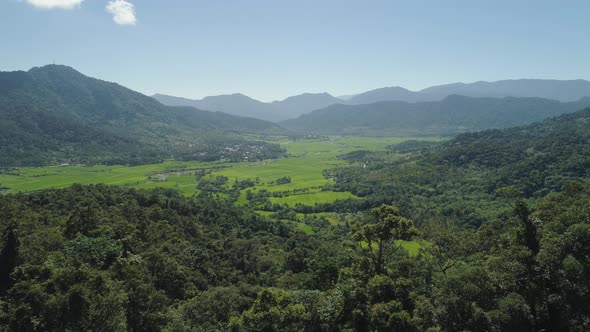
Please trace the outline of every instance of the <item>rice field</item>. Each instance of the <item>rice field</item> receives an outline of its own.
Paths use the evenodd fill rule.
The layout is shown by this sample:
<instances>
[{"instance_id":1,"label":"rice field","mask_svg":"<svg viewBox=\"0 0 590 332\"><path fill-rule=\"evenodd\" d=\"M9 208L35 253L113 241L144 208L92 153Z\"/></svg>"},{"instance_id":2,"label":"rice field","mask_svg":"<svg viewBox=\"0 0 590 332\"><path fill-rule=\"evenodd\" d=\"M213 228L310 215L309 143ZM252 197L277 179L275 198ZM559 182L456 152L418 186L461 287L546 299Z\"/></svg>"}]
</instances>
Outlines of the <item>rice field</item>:
<instances>
[{"instance_id":1,"label":"rice field","mask_svg":"<svg viewBox=\"0 0 590 332\"><path fill-rule=\"evenodd\" d=\"M57 167L19 168L9 170L8 174L0 174L0 187L7 193L36 191L66 187L76 183L81 184L100 184L117 185L140 189L163 188L174 189L185 195L190 196L198 193L197 185L198 181L193 172L199 169L212 169L211 174L207 177L226 176L230 186L235 180L256 179L256 186L248 189L255 192L264 189L270 192L293 192L279 197L271 197L271 202L292 206L296 204L312 205L333 202L339 199L356 198L352 193L344 192L321 191L322 187L331 182L322 175L323 170L346 165L346 161L337 159L338 155L358 150L367 150L374 151L383 150L389 145L401 142L408 138L358 137L334 136L327 139L300 140L295 141L284 138L278 138L273 142L281 144L288 152L288 158L247 163L201 162L183 162L169 161L157 164L134 166L86 166L82 165ZM248 204L244 189L236 203L243 205ZM290 183L277 184L277 178L290 177Z\"/></svg>"}]
</instances>

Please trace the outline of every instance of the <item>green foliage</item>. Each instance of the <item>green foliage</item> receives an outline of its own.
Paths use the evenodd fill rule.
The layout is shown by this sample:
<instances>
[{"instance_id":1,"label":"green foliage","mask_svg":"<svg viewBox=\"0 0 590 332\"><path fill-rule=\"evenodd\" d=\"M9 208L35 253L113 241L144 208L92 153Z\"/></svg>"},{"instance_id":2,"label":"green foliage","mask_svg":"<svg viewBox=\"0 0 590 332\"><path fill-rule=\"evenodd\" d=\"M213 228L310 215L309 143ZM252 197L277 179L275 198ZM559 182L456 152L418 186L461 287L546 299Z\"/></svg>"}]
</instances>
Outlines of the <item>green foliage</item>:
<instances>
[{"instance_id":1,"label":"green foliage","mask_svg":"<svg viewBox=\"0 0 590 332\"><path fill-rule=\"evenodd\" d=\"M570 179L588 176L588 160L590 160L590 149L588 143L590 139L588 128L590 124L590 108L574 113L565 115L528 126L499 130L492 130L460 135L448 143L445 148L433 153L431 163L445 163L459 167L477 167L489 177L488 186L511 188L513 196L519 190L525 197L542 196L552 190L558 190Z\"/></svg>"},{"instance_id":2,"label":"green foliage","mask_svg":"<svg viewBox=\"0 0 590 332\"><path fill-rule=\"evenodd\" d=\"M101 237L97 238L89 238L85 236L80 236L65 243L64 253L71 258L87 263L93 267L100 269L105 269L115 262L116 259L122 255L122 245L110 239Z\"/></svg>"},{"instance_id":3,"label":"green foliage","mask_svg":"<svg viewBox=\"0 0 590 332\"><path fill-rule=\"evenodd\" d=\"M224 330L253 304L260 287L283 284L297 287L330 289L336 282L342 255L347 255L340 240L323 245L316 237L329 238L338 237L327 227L312 238L284 224L268 222L253 212L207 196L186 198L173 191L160 190L142 191L100 185L87 187L76 185L66 189L14 195L0 196L0 214L8 218L1 220L0 227L6 230L2 253L4 278L10 278L2 295L1 324L13 330L154 330L171 329ZM308 309L302 309L305 302L298 300L281 313L280 324L292 324L294 331L302 324L311 324L307 319L302 323L299 316L309 317ZM221 177L216 180L222 185L228 180ZM298 282L284 283L291 276ZM300 298L288 293L285 298Z\"/></svg>"},{"instance_id":4,"label":"green foliage","mask_svg":"<svg viewBox=\"0 0 590 332\"><path fill-rule=\"evenodd\" d=\"M250 309L244 312L238 320L234 321L235 325L240 327L240 330L247 331L303 331L311 319L309 314L303 304L297 303L289 293L278 290L267 289L260 292L256 300Z\"/></svg>"},{"instance_id":5,"label":"green foliage","mask_svg":"<svg viewBox=\"0 0 590 332\"><path fill-rule=\"evenodd\" d=\"M549 195L532 216L533 220L542 226L540 232L540 249L535 261L538 267L539 283L544 287L540 291L547 300L540 303L539 316L541 321L554 330L572 330L581 331L587 329L590 315L586 309L589 298L590 263L588 259L590 251L590 222L588 218L590 211L587 203L590 196L590 192L587 186L572 184L562 193Z\"/></svg>"},{"instance_id":6,"label":"green foliage","mask_svg":"<svg viewBox=\"0 0 590 332\"><path fill-rule=\"evenodd\" d=\"M17 260L19 248L19 242L16 229L16 225L13 221L6 228L2 243L2 248L0 252L0 295L5 293L13 284L13 279L12 274L17 264Z\"/></svg>"},{"instance_id":7,"label":"green foliage","mask_svg":"<svg viewBox=\"0 0 590 332\"><path fill-rule=\"evenodd\" d=\"M383 206L371 210L370 219L356 223L352 228L352 239L356 241L360 250L371 262L374 274L379 274L383 272L383 269L391 257L393 251L399 248L396 244L396 240L410 240L418 234L418 230L413 226L413 222L399 215L399 210L393 206L381 205Z\"/></svg>"},{"instance_id":8,"label":"green foliage","mask_svg":"<svg viewBox=\"0 0 590 332\"><path fill-rule=\"evenodd\" d=\"M477 229L468 230L436 223L424 228L419 253L411 257L401 248L399 240L419 236L413 224L394 207L385 205L347 218L352 227L322 223L313 234L301 233L283 223L269 222L246 208L236 208L224 201L205 196L186 198L170 190L141 191L104 186L74 186L67 189L15 195L0 196L1 225L5 231L3 248L18 248L9 286L1 297L0 323L12 330L71 331L75 330L264 331L382 331L463 330L492 331L541 329L582 331L587 329L588 280L590 276L588 211L589 185L572 184L562 193L550 194L533 212L518 203L514 214L506 219L487 222ZM538 251L531 249L527 236L537 239ZM14 250L3 249L2 257L14 257ZM358 251L349 250L351 242L361 243ZM526 231L530 220L537 233Z\"/></svg>"},{"instance_id":9,"label":"green foliage","mask_svg":"<svg viewBox=\"0 0 590 332\"><path fill-rule=\"evenodd\" d=\"M524 127L463 134L423 154L409 154L404 158L393 160L382 158L367 165L354 165L332 169L325 173L336 180L333 190L350 192L365 199L365 206L370 207L393 203L419 226L437 219L464 227L476 228L486 221L508 217L518 198L533 202L552 192L561 190L569 181L580 179L587 179L590 160L589 109Z\"/></svg>"},{"instance_id":10,"label":"green foliage","mask_svg":"<svg viewBox=\"0 0 590 332\"><path fill-rule=\"evenodd\" d=\"M184 330L195 330L208 331L223 330L227 328L227 323L236 320L240 315L243 312L251 306L253 302L251 292L254 290L247 288L239 288L235 286L229 286L225 287L213 287L203 292L197 296L182 303L171 312L173 317L166 329L175 331Z\"/></svg>"},{"instance_id":11,"label":"green foliage","mask_svg":"<svg viewBox=\"0 0 590 332\"><path fill-rule=\"evenodd\" d=\"M428 152L440 145L440 142L424 140L409 140L387 147L395 152L402 153L421 153Z\"/></svg>"},{"instance_id":12,"label":"green foliage","mask_svg":"<svg viewBox=\"0 0 590 332\"><path fill-rule=\"evenodd\" d=\"M287 176L283 177L282 177L276 180L276 184L280 185L285 184L291 183L291 177Z\"/></svg>"}]
</instances>

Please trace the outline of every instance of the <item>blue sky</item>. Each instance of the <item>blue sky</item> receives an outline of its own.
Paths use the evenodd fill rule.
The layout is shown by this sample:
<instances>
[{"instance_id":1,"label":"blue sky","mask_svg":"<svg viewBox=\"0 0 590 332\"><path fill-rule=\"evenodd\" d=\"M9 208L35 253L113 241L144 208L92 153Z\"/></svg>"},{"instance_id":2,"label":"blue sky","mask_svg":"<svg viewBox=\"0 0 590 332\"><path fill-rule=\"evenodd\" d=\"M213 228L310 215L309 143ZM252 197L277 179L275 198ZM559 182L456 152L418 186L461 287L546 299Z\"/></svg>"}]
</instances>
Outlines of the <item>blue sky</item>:
<instances>
[{"instance_id":1,"label":"blue sky","mask_svg":"<svg viewBox=\"0 0 590 332\"><path fill-rule=\"evenodd\" d=\"M69 65L88 75L116 82L146 94L163 93L193 98L238 92L266 101L306 92L328 92L334 95L351 94L385 86L401 86L418 89L437 84L518 78L590 79L590 19L590 1L466 0L398 1L296 0L85 0L76 5L81 0L0 0L0 70L22 70L54 62ZM72 8L42 8L38 6L67 4ZM127 4L134 5L133 12L129 11ZM108 11L109 2L117 3Z\"/></svg>"}]
</instances>

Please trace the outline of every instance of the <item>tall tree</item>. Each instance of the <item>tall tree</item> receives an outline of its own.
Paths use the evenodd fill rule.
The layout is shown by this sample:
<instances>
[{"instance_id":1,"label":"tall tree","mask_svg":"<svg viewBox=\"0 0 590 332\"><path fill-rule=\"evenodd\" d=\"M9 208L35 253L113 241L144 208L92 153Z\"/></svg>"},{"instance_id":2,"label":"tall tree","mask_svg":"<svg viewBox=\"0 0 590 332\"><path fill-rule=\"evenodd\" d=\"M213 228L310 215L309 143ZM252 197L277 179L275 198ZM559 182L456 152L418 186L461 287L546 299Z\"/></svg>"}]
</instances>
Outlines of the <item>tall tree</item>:
<instances>
[{"instance_id":1,"label":"tall tree","mask_svg":"<svg viewBox=\"0 0 590 332\"><path fill-rule=\"evenodd\" d=\"M390 205L383 205L371 210L369 218L353 227L352 236L357 243L361 251L371 262L375 274L379 274L383 273L384 268L391 253L400 247L401 244L396 245L396 240L409 240L418 234L418 230L413 226L413 221L400 216L398 208Z\"/></svg>"},{"instance_id":2,"label":"tall tree","mask_svg":"<svg viewBox=\"0 0 590 332\"><path fill-rule=\"evenodd\" d=\"M17 236L16 225L15 223L10 223L5 231L4 244L0 253L0 294L4 294L12 285L12 280L11 275L17 263L19 241Z\"/></svg>"}]
</instances>

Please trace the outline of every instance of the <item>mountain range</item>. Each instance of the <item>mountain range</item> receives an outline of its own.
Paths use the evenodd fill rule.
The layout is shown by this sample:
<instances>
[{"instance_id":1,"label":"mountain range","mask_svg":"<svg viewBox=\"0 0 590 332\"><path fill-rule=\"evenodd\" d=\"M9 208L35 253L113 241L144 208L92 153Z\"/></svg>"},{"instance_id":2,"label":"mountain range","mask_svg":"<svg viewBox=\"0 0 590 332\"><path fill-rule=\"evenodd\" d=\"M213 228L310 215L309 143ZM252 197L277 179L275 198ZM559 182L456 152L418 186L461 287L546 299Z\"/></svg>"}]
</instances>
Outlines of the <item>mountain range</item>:
<instances>
[{"instance_id":1,"label":"mountain range","mask_svg":"<svg viewBox=\"0 0 590 332\"><path fill-rule=\"evenodd\" d=\"M308 93L290 97L284 100L267 103L256 100L240 93L226 95L212 96L197 100L158 94L151 96L165 105L174 106L189 106L212 111L217 111L240 116L245 116L263 119L269 121L280 121L296 117L303 114L343 101L326 93L320 93L316 94Z\"/></svg>"},{"instance_id":2,"label":"mountain range","mask_svg":"<svg viewBox=\"0 0 590 332\"><path fill-rule=\"evenodd\" d=\"M351 105L368 104L385 101L423 102L430 101L439 101L451 95L461 95L469 97L491 97L495 98L512 97L535 97L567 102L576 101L584 97L590 97L590 81L582 80L515 79L490 82L481 81L467 84L463 83L456 83L434 86L417 91L413 91L400 87L389 87L381 88L354 95L335 97L327 93L313 94L309 93L291 97L284 100L265 103L240 94L213 96L195 100L158 94L152 96L164 104L172 106L191 106L206 110L226 112L230 114L253 117L275 122L295 118L303 114L335 104L347 104Z\"/></svg>"},{"instance_id":3,"label":"mountain range","mask_svg":"<svg viewBox=\"0 0 590 332\"><path fill-rule=\"evenodd\" d=\"M253 140L252 135L307 133L333 134L384 133L399 135L451 135L467 131L523 125L590 106L590 97L575 99L590 93L590 82L580 80L574 81L524 80L438 86L415 92L399 88L385 88L350 97L346 102L325 93L300 95L270 103L264 103L240 94L210 97L197 101L161 95L152 98L119 85L86 76L67 66L50 65L25 71L0 72L0 166L56 165L63 162L136 164L160 161L166 159L198 159L215 160L224 157L225 146L250 145L253 159L281 156L280 146ZM510 95L539 94L553 98L511 96ZM442 99L437 101L421 101L419 95ZM442 95L458 90L463 95ZM469 97L464 94L481 95L490 94L486 97ZM279 124L255 118L271 119ZM379 101L388 98L399 99L392 101Z\"/></svg>"},{"instance_id":4,"label":"mountain range","mask_svg":"<svg viewBox=\"0 0 590 332\"><path fill-rule=\"evenodd\" d=\"M562 102L554 100L534 97L510 97L498 98L484 97L478 98L455 95L451 95L440 101L420 102L411 103L402 101L383 101L370 104L350 105L337 104L303 115L298 118L280 122L280 125L293 130L324 134L364 134L374 132L385 132L397 134L414 135L424 134L429 135L448 135L468 131L473 131L492 128L504 128L529 124L546 118L577 111L586 107L590 107L590 98L583 98L574 102Z\"/></svg>"},{"instance_id":5,"label":"mountain range","mask_svg":"<svg viewBox=\"0 0 590 332\"><path fill-rule=\"evenodd\" d=\"M564 102L572 101L576 101L584 97L590 97L590 82L583 80L555 80L533 79L518 79L514 80L504 80L492 82L481 81L467 84L463 83L456 83L434 86L430 87L414 92L401 87L390 87L378 89L359 94L349 99L347 103L354 104L364 104L382 101L396 100L409 102L432 101L439 101L450 95L461 95L471 97L493 97L497 98L508 97L537 97L556 100Z\"/></svg>"},{"instance_id":6,"label":"mountain range","mask_svg":"<svg viewBox=\"0 0 590 332\"><path fill-rule=\"evenodd\" d=\"M88 77L67 66L51 65L26 71L0 72L0 166L49 165L66 161L90 163L135 163L152 162L168 158L189 158L197 151L216 145L221 141L244 142L235 133L260 133L281 131L280 127L272 123L257 119L240 117L218 112L204 111L189 107L174 107L166 106L149 97L116 84Z\"/></svg>"}]
</instances>

